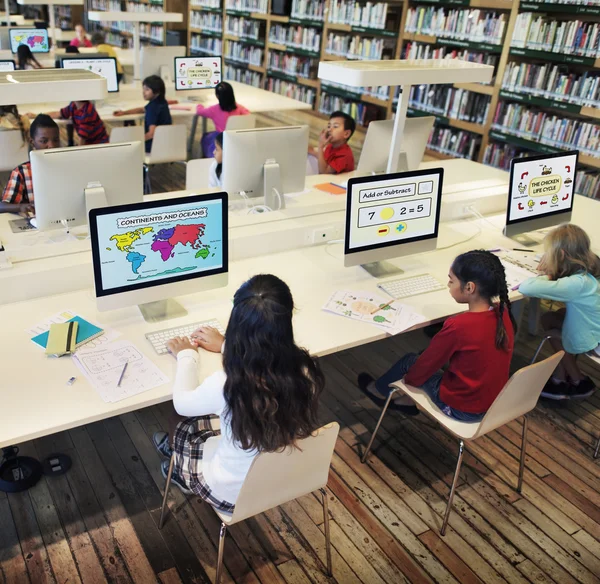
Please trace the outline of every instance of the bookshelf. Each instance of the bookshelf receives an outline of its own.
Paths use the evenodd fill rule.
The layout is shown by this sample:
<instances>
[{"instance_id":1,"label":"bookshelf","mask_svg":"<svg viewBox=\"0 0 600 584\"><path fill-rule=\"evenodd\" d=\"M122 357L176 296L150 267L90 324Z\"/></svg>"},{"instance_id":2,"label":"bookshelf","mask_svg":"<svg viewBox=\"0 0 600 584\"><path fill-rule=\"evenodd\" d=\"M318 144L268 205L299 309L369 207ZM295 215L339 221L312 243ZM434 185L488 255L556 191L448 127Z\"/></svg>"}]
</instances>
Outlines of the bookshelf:
<instances>
[{"instance_id":1,"label":"bookshelf","mask_svg":"<svg viewBox=\"0 0 600 584\"><path fill-rule=\"evenodd\" d=\"M434 115L436 119L427 154L438 157L463 157L504 168L514 155L552 151L573 147L572 137L546 140L535 134L514 133L514 127L501 125L497 120L510 120L509 113L534 111L545 115L527 116L543 127L558 132L563 126L590 140L580 159L584 169L580 182L585 194L600 198L600 142L596 141L600 126L600 54L596 34L600 34L600 0L565 0L540 2L536 0L400 0L383 2L360 0L290 0L288 15L272 14L273 0L190 0L188 43L192 55L224 54L224 77L261 87L311 104L316 114L325 117L336 108L349 112L361 124L366 125L372 120L389 118L395 112L397 97L387 86L359 88L317 80L317 62L354 59L457 58L494 66L495 74L490 83L458 83L425 88L414 86L409 100L408 115Z\"/></svg>"}]
</instances>

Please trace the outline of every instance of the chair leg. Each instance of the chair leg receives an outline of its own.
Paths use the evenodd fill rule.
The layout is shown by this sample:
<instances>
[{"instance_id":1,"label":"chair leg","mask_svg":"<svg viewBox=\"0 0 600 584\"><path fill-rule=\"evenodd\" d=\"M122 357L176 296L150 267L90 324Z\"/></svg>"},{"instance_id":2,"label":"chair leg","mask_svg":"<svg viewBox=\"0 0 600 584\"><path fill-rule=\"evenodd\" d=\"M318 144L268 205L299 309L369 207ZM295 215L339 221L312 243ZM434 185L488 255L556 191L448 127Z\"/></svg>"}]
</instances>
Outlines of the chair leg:
<instances>
[{"instance_id":1,"label":"chair leg","mask_svg":"<svg viewBox=\"0 0 600 584\"><path fill-rule=\"evenodd\" d=\"M161 513L159 523L159 529L162 529L166 507L167 507L167 500L174 466L175 456L173 453L170 460L169 468L166 480L163 498L161 509Z\"/></svg>"},{"instance_id":2,"label":"chair leg","mask_svg":"<svg viewBox=\"0 0 600 584\"><path fill-rule=\"evenodd\" d=\"M523 418L522 443L521 448L521 452L519 470L517 490L518 493L521 493L524 473L527 442L528 423L528 419L526 415Z\"/></svg>"},{"instance_id":3,"label":"chair leg","mask_svg":"<svg viewBox=\"0 0 600 584\"><path fill-rule=\"evenodd\" d=\"M373 442L375 438L383 419L391 401L396 393L400 391L398 388L394 388L390 393L387 399L375 428L363 455L360 462L365 463Z\"/></svg>"},{"instance_id":4,"label":"chair leg","mask_svg":"<svg viewBox=\"0 0 600 584\"><path fill-rule=\"evenodd\" d=\"M215 584L220 584L223 566L223 562L224 546L227 528L225 524L221 523L219 538L219 543L217 563L215 582Z\"/></svg>"},{"instance_id":5,"label":"chair leg","mask_svg":"<svg viewBox=\"0 0 600 584\"><path fill-rule=\"evenodd\" d=\"M332 575L331 545L330 538L330 526L329 522L328 501L327 492L325 488L321 488L320 491L322 495L323 501L322 499L323 506L324 524L326 544L326 558L327 562L326 566L327 570L327 576L331 577Z\"/></svg>"},{"instance_id":6,"label":"chair leg","mask_svg":"<svg viewBox=\"0 0 600 584\"><path fill-rule=\"evenodd\" d=\"M537 349L531 362L531 364L535 363L539 354L545 343L551 339L552 338L550 335L546 335L541 341Z\"/></svg>"},{"instance_id":7,"label":"chair leg","mask_svg":"<svg viewBox=\"0 0 600 584\"><path fill-rule=\"evenodd\" d=\"M443 537L445 534L447 525L452 507L456 486L458 482L462 460L464 452L464 442L461 440L459 444L459 452L454 476L450 492L442 527L440 533Z\"/></svg>"},{"instance_id":8,"label":"chair leg","mask_svg":"<svg viewBox=\"0 0 600 584\"><path fill-rule=\"evenodd\" d=\"M600 452L600 438L599 436L598 440L593 457L594 459L598 458L598 456Z\"/></svg>"}]
</instances>

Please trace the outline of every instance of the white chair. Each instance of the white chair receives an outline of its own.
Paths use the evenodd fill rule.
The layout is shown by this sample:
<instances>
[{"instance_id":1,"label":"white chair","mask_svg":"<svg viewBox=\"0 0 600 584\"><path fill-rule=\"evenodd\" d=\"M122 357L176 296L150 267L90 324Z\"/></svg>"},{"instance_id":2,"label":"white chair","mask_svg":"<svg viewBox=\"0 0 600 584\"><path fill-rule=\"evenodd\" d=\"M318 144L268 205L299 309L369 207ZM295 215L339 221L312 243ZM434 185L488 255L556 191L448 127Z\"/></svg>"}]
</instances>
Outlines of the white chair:
<instances>
[{"instance_id":1,"label":"white chair","mask_svg":"<svg viewBox=\"0 0 600 584\"><path fill-rule=\"evenodd\" d=\"M27 162L29 149L26 141L24 142L20 130L8 130L4 131L0 131L0 171L11 171L20 164Z\"/></svg>"},{"instance_id":2,"label":"white chair","mask_svg":"<svg viewBox=\"0 0 600 584\"><path fill-rule=\"evenodd\" d=\"M187 147L186 143L187 131L187 127L181 123L176 125L162 125L156 127L152 142L151 152L145 156L144 164L145 176L145 193L151 193L151 188L148 169L151 165L176 162L187 163Z\"/></svg>"},{"instance_id":3,"label":"white chair","mask_svg":"<svg viewBox=\"0 0 600 584\"><path fill-rule=\"evenodd\" d=\"M281 452L261 453L254 459L243 484L232 515L215 510L221 522L215 583L220 584L225 539L227 527L320 489L322 496L326 545L327 575L332 576L328 505L326 489L330 464L339 430L339 423L333 422L319 429L314 435L299 441L296 447L289 447ZM174 462L172 455L166 482L158 529L162 528Z\"/></svg>"},{"instance_id":4,"label":"white chair","mask_svg":"<svg viewBox=\"0 0 600 584\"><path fill-rule=\"evenodd\" d=\"M112 128L109 139L111 143L120 143L138 141L145 143L144 137L145 135L143 126L139 125L135 125L133 126L116 126Z\"/></svg>"},{"instance_id":5,"label":"white chair","mask_svg":"<svg viewBox=\"0 0 600 584\"><path fill-rule=\"evenodd\" d=\"M398 392L408 395L420 409L433 418L444 428L459 439L459 452L455 471L446 510L440 534L444 537L459 476L464 450L464 442L474 440L518 418L523 415L523 427L517 491L521 493L524 469L527 440L527 414L535 407L543 388L563 356L563 350L540 362L534 363L541 348L541 344L531 364L519 370L511 377L480 422L470 423L462 422L445 415L432 401L423 389L407 385L401 379L390 385L393 389L387 399L377 424L361 460L364 464L382 420L391 401Z\"/></svg>"},{"instance_id":6,"label":"white chair","mask_svg":"<svg viewBox=\"0 0 600 584\"><path fill-rule=\"evenodd\" d=\"M239 130L252 129L256 127L256 116L253 114L249 114L245 115L237 115L229 117L226 123L226 131Z\"/></svg>"},{"instance_id":7,"label":"white chair","mask_svg":"<svg viewBox=\"0 0 600 584\"><path fill-rule=\"evenodd\" d=\"M214 158L204 158L200 159L189 160L186 167L186 190L206 189L209 185L209 170L214 161Z\"/></svg>"}]
</instances>

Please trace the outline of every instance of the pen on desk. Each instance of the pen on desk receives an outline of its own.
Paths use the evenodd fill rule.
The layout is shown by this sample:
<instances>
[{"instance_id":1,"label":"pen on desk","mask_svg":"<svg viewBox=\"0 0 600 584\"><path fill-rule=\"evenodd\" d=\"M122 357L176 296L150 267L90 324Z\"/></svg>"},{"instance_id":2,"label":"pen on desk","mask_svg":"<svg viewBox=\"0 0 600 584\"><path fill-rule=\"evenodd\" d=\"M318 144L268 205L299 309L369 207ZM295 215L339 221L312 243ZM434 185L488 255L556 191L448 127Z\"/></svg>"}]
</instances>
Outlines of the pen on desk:
<instances>
[{"instance_id":1,"label":"pen on desk","mask_svg":"<svg viewBox=\"0 0 600 584\"><path fill-rule=\"evenodd\" d=\"M66 384L70 386L71 384L72 386L75 381L76 381L76 377L71 377L67 382Z\"/></svg>"},{"instance_id":2,"label":"pen on desk","mask_svg":"<svg viewBox=\"0 0 600 584\"><path fill-rule=\"evenodd\" d=\"M493 253L502 251L502 249L500 248L495 248L493 249L489 249L486 251Z\"/></svg>"},{"instance_id":3,"label":"pen on desk","mask_svg":"<svg viewBox=\"0 0 600 584\"><path fill-rule=\"evenodd\" d=\"M514 251L515 251L527 253L531 253L532 251L532 250L516 248L511 249Z\"/></svg>"},{"instance_id":4,"label":"pen on desk","mask_svg":"<svg viewBox=\"0 0 600 584\"><path fill-rule=\"evenodd\" d=\"M380 306L371 312L371 315L390 306L396 299L392 299L392 300L385 304L381 306Z\"/></svg>"},{"instance_id":5,"label":"pen on desk","mask_svg":"<svg viewBox=\"0 0 600 584\"><path fill-rule=\"evenodd\" d=\"M122 381L126 370L128 365L128 362L126 362L120 375L119 379L117 383L117 387L120 387Z\"/></svg>"}]
</instances>

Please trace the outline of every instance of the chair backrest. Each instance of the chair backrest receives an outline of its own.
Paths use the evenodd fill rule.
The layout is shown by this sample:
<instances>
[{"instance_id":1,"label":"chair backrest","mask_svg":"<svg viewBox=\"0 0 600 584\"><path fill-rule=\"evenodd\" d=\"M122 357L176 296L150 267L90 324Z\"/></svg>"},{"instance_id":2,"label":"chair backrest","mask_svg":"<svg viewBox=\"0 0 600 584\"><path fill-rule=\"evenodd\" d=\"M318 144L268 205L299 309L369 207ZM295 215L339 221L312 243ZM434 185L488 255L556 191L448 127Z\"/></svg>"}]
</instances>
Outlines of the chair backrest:
<instances>
[{"instance_id":1,"label":"chair backrest","mask_svg":"<svg viewBox=\"0 0 600 584\"><path fill-rule=\"evenodd\" d=\"M109 139L111 143L120 143L136 141L144 142L144 127L140 125L133 126L116 126L112 128Z\"/></svg>"},{"instance_id":2,"label":"chair backrest","mask_svg":"<svg viewBox=\"0 0 600 584\"><path fill-rule=\"evenodd\" d=\"M258 514L321 488L327 484L330 464L339 430L339 424L334 422L322 427L314 435L297 442L297 448L289 447L281 452L259 454L254 460L249 470L235 505L231 523L235 523Z\"/></svg>"},{"instance_id":3,"label":"chair backrest","mask_svg":"<svg viewBox=\"0 0 600 584\"><path fill-rule=\"evenodd\" d=\"M202 158L188 161L186 169L186 190L205 189L209 187L209 174L210 168L214 161L214 158Z\"/></svg>"},{"instance_id":4,"label":"chair backrest","mask_svg":"<svg viewBox=\"0 0 600 584\"><path fill-rule=\"evenodd\" d=\"M554 371L564 354L564 351L560 351L544 360L527 366L517 371L509 380L495 400L484 417L477 433L473 438L487 433L531 411L536 405L544 386Z\"/></svg>"},{"instance_id":5,"label":"chair backrest","mask_svg":"<svg viewBox=\"0 0 600 584\"><path fill-rule=\"evenodd\" d=\"M240 115L230 116L227 120L225 129L229 131L234 130L239 130L252 129L256 127L256 116L252 114L245 115Z\"/></svg>"},{"instance_id":6,"label":"chair backrest","mask_svg":"<svg viewBox=\"0 0 600 584\"><path fill-rule=\"evenodd\" d=\"M11 171L17 166L28 161L28 144L24 142L20 130L7 130L5 131L0 131L0 171Z\"/></svg>"},{"instance_id":7,"label":"chair backrest","mask_svg":"<svg viewBox=\"0 0 600 584\"><path fill-rule=\"evenodd\" d=\"M152 147L149 159L151 164L183 161L187 161L187 146L186 142L187 136L187 127L181 123L174 125L162 125L156 127L152 143Z\"/></svg>"}]
</instances>

